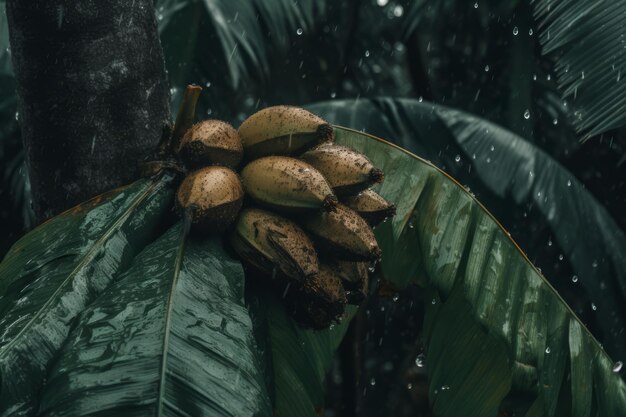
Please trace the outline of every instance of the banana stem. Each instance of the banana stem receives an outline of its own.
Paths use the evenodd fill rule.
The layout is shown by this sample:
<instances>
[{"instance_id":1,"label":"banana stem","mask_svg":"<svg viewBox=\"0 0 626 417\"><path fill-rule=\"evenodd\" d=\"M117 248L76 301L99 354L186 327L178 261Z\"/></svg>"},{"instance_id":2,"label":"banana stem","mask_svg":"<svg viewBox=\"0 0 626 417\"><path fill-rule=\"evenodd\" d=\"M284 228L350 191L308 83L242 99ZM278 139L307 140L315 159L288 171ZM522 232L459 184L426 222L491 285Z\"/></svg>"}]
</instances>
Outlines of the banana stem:
<instances>
[{"instance_id":1,"label":"banana stem","mask_svg":"<svg viewBox=\"0 0 626 417\"><path fill-rule=\"evenodd\" d=\"M182 101L179 108L169 144L170 152L174 153L178 148L180 141L188 129L191 128L194 122L196 106L202 88L200 86L192 85L187 85Z\"/></svg>"}]
</instances>

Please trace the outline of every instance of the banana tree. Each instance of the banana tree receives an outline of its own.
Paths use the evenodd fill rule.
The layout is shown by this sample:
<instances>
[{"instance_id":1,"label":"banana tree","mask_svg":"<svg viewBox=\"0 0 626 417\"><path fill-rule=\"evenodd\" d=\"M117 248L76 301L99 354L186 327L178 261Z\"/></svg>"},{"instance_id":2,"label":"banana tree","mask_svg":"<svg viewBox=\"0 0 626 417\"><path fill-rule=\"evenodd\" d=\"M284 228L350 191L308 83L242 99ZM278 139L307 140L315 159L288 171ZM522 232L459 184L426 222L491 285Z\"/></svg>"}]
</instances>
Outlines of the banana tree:
<instances>
[{"instance_id":1,"label":"banana tree","mask_svg":"<svg viewBox=\"0 0 626 417\"><path fill-rule=\"evenodd\" d=\"M358 98L314 104L308 108L335 124L336 141L365 153L386 173L386 180L376 191L397 204L397 216L375 229L384 257L373 275L395 290L416 288L418 296L400 297L397 304L423 303L424 313L418 317L424 351L408 364L428 371L428 401L433 415L623 415L626 411L626 389L620 377L623 342L621 309L626 267L619 254L626 245L623 231L592 195L558 162L510 131L467 113L418 100ZM321 331L305 330L290 318L279 295L267 289L262 277L247 270L219 236L192 237L171 209L179 174L168 169L90 200L46 222L16 243L0 265L0 411L4 415L257 415L302 416L322 414L328 394L326 376L357 310L349 310L339 325ZM218 1L166 1L155 5L176 107L185 83L194 81L207 86L200 102L201 114L222 114L236 124L261 104L254 95L265 97L281 77L286 85L265 102L303 102L324 99L340 91L348 97L350 83L376 73L375 64L354 65L353 74L331 70L353 61L346 51L360 41L358 20L381 8L390 16L403 20L401 35L414 42L419 23L428 15L423 2L388 4L371 8L322 3L258 2L242 5ZM588 295L598 303L591 306L601 323L602 346L555 289L563 290L559 283L549 282L499 222L515 226L513 236L527 252L534 242L513 213L529 211L550 234ZM589 30L597 37L610 37L612 31L584 25L573 35L561 16L581 11L566 1L554 9L535 3L540 31L565 33L562 43L549 44L558 36L544 37L547 52L563 46L567 53L558 58L584 68L586 57L568 42ZM585 75L612 92L604 105L596 104L596 95L582 94L579 103L590 108L591 122L576 125L585 135L621 125L616 113L622 96L606 82L613 74L592 72ZM312 46L316 33L327 33L328 48L341 50L335 61L306 56L294 61L292 51ZM439 101L446 86L429 85L432 99ZM216 39L220 47L202 55L205 39ZM324 31L337 23L352 25L349 32ZM396 94L402 94L392 77L380 81ZM228 115L226 95L243 105ZM52 7L54 21L65 23L64 12ZM519 134L527 132L523 123L508 125ZM396 405L382 404L378 414L389 413ZM407 149L364 133L363 128ZM274 56L290 62L275 67ZM455 8L454 2L444 2L443 10ZM473 193L494 210L495 218ZM611 13L603 12L598 19L610 19ZM373 287L372 300L383 290ZM272 28L269 40L263 30Z\"/></svg>"}]
</instances>

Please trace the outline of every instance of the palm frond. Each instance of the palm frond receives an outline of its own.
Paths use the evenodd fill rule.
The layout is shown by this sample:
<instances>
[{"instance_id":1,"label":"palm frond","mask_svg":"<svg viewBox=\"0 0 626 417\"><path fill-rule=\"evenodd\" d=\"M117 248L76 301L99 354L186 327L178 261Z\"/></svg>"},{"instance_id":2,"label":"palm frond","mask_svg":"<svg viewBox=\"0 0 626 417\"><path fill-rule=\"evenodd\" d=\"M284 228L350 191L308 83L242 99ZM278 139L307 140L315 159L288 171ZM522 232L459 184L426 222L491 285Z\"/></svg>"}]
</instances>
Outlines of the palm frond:
<instances>
[{"instance_id":1,"label":"palm frond","mask_svg":"<svg viewBox=\"0 0 626 417\"><path fill-rule=\"evenodd\" d=\"M626 37L626 0L598 0L588 1L566 0L533 0L535 15L538 22L544 54L554 54L560 89L573 110L574 122L584 138L626 125L626 83L623 79L626 74L626 48L624 44Z\"/></svg>"}]
</instances>

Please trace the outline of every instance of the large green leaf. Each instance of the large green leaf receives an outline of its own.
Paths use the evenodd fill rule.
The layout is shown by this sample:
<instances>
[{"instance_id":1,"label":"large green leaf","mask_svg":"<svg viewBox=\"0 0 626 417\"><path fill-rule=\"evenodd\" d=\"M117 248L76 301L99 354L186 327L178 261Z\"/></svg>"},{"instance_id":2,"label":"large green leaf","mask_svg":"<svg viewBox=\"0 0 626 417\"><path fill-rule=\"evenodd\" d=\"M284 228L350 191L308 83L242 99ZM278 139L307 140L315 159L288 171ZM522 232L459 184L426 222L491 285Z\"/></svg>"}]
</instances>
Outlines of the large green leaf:
<instances>
[{"instance_id":1,"label":"large green leaf","mask_svg":"<svg viewBox=\"0 0 626 417\"><path fill-rule=\"evenodd\" d=\"M536 18L539 23L544 54L554 54L556 58L556 69L563 96L570 99L575 122L579 129L586 137L626 125L626 83L624 79L626 72L626 49L624 45L626 34L626 26L623 19L626 14L626 0L600 1L554 0L533 0Z\"/></svg>"},{"instance_id":2,"label":"large green leaf","mask_svg":"<svg viewBox=\"0 0 626 417\"><path fill-rule=\"evenodd\" d=\"M508 226L517 226L512 232L516 239L522 238L523 248L533 260L547 250L546 240L538 241L528 229L529 223L521 221L527 213L538 213L542 221L552 232L553 239L560 247L565 258L571 265L576 278L586 290L597 308L592 312L598 317L598 327L603 330L602 339L608 350L617 358L626 358L626 311L623 304L626 299L626 258L622 255L626 250L626 235L606 210L575 176L544 152L520 137L494 124L466 113L429 103L405 99L380 98L321 103L308 107L331 122L363 130L381 137L393 139L395 143L441 166L456 179L473 190L498 218ZM410 256L397 262L411 263ZM511 215L517 206L518 216Z\"/></svg>"},{"instance_id":3,"label":"large green leaf","mask_svg":"<svg viewBox=\"0 0 626 417\"><path fill-rule=\"evenodd\" d=\"M419 283L438 291L432 303L443 303L442 310L432 320L427 357L440 358L431 363L431 394L437 394L432 400L438 416L455 416L463 409L463 415L496 416L498 403L507 392L509 380L515 391L528 392L537 398L534 406L544 415L553 416L557 410L576 410L576 416L626 415L626 386L614 369L614 363L556 292L519 249L503 228L466 189L429 162L376 138L346 128L336 128L338 142L351 146L367 154L386 174L388 180L378 189L382 195L398 204L397 217L377 228L377 236L383 250L382 268L386 278L398 286ZM454 324L469 318L462 305L469 302L472 320L485 329L485 344L476 343L475 338L482 334L477 331L464 332ZM493 358L496 370L485 370L485 356ZM510 361L510 380L502 365L507 355ZM429 349L441 347L447 349L444 357ZM570 392L571 404L564 404L559 398L567 398ZM442 333L440 320L446 324ZM448 330L455 332L451 340ZM478 403L474 398L486 398ZM588 383L576 385L580 380Z\"/></svg>"},{"instance_id":4,"label":"large green leaf","mask_svg":"<svg viewBox=\"0 0 626 417\"><path fill-rule=\"evenodd\" d=\"M263 377L263 371L252 331L252 323L243 302L244 273L240 263L225 252L220 239L185 239L183 225L179 222L136 257L133 265L82 314L50 374L43 393L39 416L63 415L82 416L104 415L111 416L271 416L272 412Z\"/></svg>"},{"instance_id":5,"label":"large green leaf","mask_svg":"<svg viewBox=\"0 0 626 417\"><path fill-rule=\"evenodd\" d=\"M128 187L105 194L66 212L45 223L21 239L10 249L0 267L0 411L1 415L16 416L30 415L35 405L35 396L43 383L48 366L69 333L72 321L116 276L128 266L133 256L160 231L169 216L172 204L172 175L164 174L156 178L140 180Z\"/></svg>"},{"instance_id":6,"label":"large green leaf","mask_svg":"<svg viewBox=\"0 0 626 417\"><path fill-rule=\"evenodd\" d=\"M335 352L344 336L350 321L355 312L356 308L349 308L347 315L339 325L335 325L328 329L319 331L302 329L286 313L280 301L275 297L267 297L268 309L266 315L267 325L271 347L271 356L275 412L275 417L289 417L293 416L304 417L317 417L324 408L325 389L325 377L332 363Z\"/></svg>"}]
</instances>

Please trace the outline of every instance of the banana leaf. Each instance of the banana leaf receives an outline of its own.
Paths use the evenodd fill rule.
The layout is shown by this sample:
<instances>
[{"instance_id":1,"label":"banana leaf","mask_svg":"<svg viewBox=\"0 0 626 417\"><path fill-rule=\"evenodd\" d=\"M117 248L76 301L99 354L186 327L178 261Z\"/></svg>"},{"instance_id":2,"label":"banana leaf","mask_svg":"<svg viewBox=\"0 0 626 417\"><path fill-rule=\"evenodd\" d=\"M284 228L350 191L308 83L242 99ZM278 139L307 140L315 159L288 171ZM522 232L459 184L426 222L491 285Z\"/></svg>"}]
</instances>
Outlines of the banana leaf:
<instances>
[{"instance_id":1,"label":"banana leaf","mask_svg":"<svg viewBox=\"0 0 626 417\"><path fill-rule=\"evenodd\" d=\"M618 373L621 364L613 362L549 283L532 264L493 216L462 186L430 163L391 144L357 131L336 127L337 142L356 148L368 155L376 165L385 171L387 179L377 190L386 198L397 203L397 216L377 228L376 234L383 251L382 269L386 279L399 286L418 284L436 291L432 305L442 304L441 311L428 313L427 360L434 359L430 365L431 401L437 416L457 416L461 409L464 415L495 416L510 384L513 391L530 393L536 399L527 409L528 413L540 411L539 415L573 415L577 417L601 415L626 415L626 386ZM480 326L484 331L464 331L463 321L469 326ZM487 358L493 358L493 369L487 369ZM484 334L483 343L476 342Z\"/></svg>"},{"instance_id":2,"label":"banana leaf","mask_svg":"<svg viewBox=\"0 0 626 417\"><path fill-rule=\"evenodd\" d=\"M22 416L31 415L36 405L38 391L43 384L49 364L60 348L69 332L74 318L120 273L128 267L133 256L160 231L170 214L172 203L172 175L164 174L153 179L143 179L127 187L97 197L50 220L22 238L10 249L0 267L0 416Z\"/></svg>"},{"instance_id":3,"label":"banana leaf","mask_svg":"<svg viewBox=\"0 0 626 417\"><path fill-rule=\"evenodd\" d=\"M323 414L325 399L325 383L326 375L334 359L334 355L346 332L350 321L356 312L356 307L348 306L346 315L340 323L324 330L312 330L304 329L295 323L286 312L279 298L270 292L256 288L248 296L252 317L255 322L257 337L267 349L265 357L267 370L269 374L270 391L273 399L275 417L316 417Z\"/></svg>"},{"instance_id":4,"label":"banana leaf","mask_svg":"<svg viewBox=\"0 0 626 417\"><path fill-rule=\"evenodd\" d=\"M538 241L531 230L520 229L520 224L528 229L528 221L521 221L527 213L537 217L542 227L549 228L555 244L559 245L566 261L570 264L578 282L587 292L596 309L590 311L597 319L597 326L602 332L602 341L608 351L617 359L626 358L626 334L623 330L626 319L624 304L626 297L626 235L603 206L574 175L540 149L514 134L492 123L466 113L430 103L407 99L379 98L375 99L347 100L315 104L307 108L333 123L348 126L386 138L391 138L398 145L431 161L448 172L461 183L470 187L496 216L509 227L517 227L510 230L532 260L541 257L547 248L545 240ZM541 265L546 270L551 270L551 265ZM571 282L571 276L565 276L566 282Z\"/></svg>"},{"instance_id":5,"label":"banana leaf","mask_svg":"<svg viewBox=\"0 0 626 417\"><path fill-rule=\"evenodd\" d=\"M96 415L143 416L272 416L271 407L263 378L263 370L252 330L252 323L243 302L244 275L240 262L226 253L219 238L201 239L185 239L183 223L179 222L137 256L132 266L81 315L51 372L41 400L39 416L92 416Z\"/></svg>"},{"instance_id":6,"label":"banana leaf","mask_svg":"<svg viewBox=\"0 0 626 417\"><path fill-rule=\"evenodd\" d=\"M585 138L626 125L626 83L622 80L626 74L626 48L624 48L626 4L624 0L605 1L546 0L532 0L544 54L548 54L555 57L559 84L563 97L570 101L574 123Z\"/></svg>"}]
</instances>

